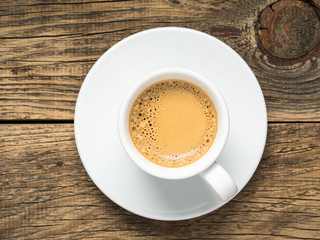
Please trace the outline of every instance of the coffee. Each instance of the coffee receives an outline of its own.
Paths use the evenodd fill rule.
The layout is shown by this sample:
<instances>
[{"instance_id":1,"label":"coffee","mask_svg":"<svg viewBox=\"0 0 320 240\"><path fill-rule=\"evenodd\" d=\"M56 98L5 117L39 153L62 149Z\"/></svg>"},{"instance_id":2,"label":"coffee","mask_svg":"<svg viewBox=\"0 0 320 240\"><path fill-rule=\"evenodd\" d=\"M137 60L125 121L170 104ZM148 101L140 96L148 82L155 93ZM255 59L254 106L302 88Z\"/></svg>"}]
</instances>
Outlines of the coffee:
<instances>
[{"instance_id":1,"label":"coffee","mask_svg":"<svg viewBox=\"0 0 320 240\"><path fill-rule=\"evenodd\" d=\"M166 167L175 168L188 165L198 160L209 150L214 140L217 130L217 115L215 107L208 95L201 89L195 85L186 81L174 79L157 82L145 89L137 98L133 104L130 114L129 121L130 134L135 146L143 156L155 164Z\"/></svg>"}]
</instances>

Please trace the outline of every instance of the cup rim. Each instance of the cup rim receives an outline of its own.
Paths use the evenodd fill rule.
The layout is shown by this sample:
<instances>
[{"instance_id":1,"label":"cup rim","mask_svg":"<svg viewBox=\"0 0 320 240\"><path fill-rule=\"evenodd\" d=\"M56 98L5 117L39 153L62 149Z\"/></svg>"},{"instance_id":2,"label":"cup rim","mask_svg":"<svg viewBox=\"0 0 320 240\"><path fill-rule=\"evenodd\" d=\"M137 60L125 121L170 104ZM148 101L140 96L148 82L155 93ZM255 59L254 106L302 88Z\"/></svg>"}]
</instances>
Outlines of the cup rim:
<instances>
[{"instance_id":1,"label":"cup rim","mask_svg":"<svg viewBox=\"0 0 320 240\"><path fill-rule=\"evenodd\" d=\"M156 177L167 179L182 179L194 176L204 171L213 164L220 154L224 147L228 137L230 123L228 108L223 96L216 86L209 80L203 76L191 70L183 68L166 68L154 71L144 76L133 85L125 96L121 104L118 116L118 129L120 140L125 151L133 162L143 170L148 173ZM218 129L213 143L207 152L198 160L186 166L175 168L163 167L152 162L142 155L134 145L129 132L129 116L133 103L141 92L153 83L171 78L176 78L190 82L196 85L206 92L213 102L216 108L218 119ZM179 77L165 77L167 76L181 76Z\"/></svg>"}]
</instances>

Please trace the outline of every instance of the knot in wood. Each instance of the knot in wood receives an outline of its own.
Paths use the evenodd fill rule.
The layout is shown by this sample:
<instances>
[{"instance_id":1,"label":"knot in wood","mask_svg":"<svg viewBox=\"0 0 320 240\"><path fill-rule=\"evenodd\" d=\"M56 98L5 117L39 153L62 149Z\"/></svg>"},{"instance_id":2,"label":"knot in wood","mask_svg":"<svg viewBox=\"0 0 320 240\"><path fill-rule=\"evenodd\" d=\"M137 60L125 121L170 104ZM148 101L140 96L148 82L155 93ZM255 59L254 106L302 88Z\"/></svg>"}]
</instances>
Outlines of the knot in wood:
<instances>
[{"instance_id":1,"label":"knot in wood","mask_svg":"<svg viewBox=\"0 0 320 240\"><path fill-rule=\"evenodd\" d=\"M264 9L260 15L258 29L258 37L263 48L271 56L283 59L292 59L299 58L306 55L320 44L320 22L317 14L318 8L309 4L308 3L296 0L282 0L271 5Z\"/></svg>"}]
</instances>

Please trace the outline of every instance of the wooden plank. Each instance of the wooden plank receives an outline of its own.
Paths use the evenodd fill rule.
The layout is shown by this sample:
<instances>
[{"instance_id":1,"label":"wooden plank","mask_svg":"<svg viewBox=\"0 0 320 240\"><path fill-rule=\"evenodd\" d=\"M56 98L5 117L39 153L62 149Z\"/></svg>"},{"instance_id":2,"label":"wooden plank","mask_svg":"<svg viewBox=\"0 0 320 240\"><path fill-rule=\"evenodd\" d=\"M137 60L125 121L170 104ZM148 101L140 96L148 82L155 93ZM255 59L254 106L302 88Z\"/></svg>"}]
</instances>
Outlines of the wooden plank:
<instances>
[{"instance_id":1,"label":"wooden plank","mask_svg":"<svg viewBox=\"0 0 320 240\"><path fill-rule=\"evenodd\" d=\"M87 0L79 2L74 0L44 1L38 0L24 1L20 0L16 1L5 0L0 2L0 120L49 119L73 119L74 108L78 91L87 72L100 55L121 39L141 30L164 26L178 26L196 29L213 35L225 42L239 53L251 67L256 75L263 90L267 103L269 121L320 121L320 48L311 49L316 45L317 38L313 37L317 29L313 30L312 26L317 26L317 18L308 26L309 31L302 29L305 25L294 22L294 33L299 37L296 41L306 41L313 36L312 46L303 48L310 53L294 59L276 58L268 54L263 48L260 42L265 35L264 22L259 19L260 13L267 8L272 10L272 4L276 0L264 1L260 0L244 1L176 0L122 1L115 0L105 1L93 1ZM320 1L316 0L307 11L300 10L293 13L302 19L319 6ZM306 32L308 39L300 36ZM293 10L287 10L291 15ZM280 29L280 34L286 29Z\"/></svg>"},{"instance_id":2,"label":"wooden plank","mask_svg":"<svg viewBox=\"0 0 320 240\"><path fill-rule=\"evenodd\" d=\"M12 124L0 125L1 134L0 139L0 239L115 239L273 239L317 239L320 235L320 123L288 124L269 124L267 144L262 161L253 177L241 193L225 206L214 212L195 219L175 222L165 222L150 220L134 215L119 207L108 199L96 188L87 175L78 156L75 144L72 124Z\"/></svg>"}]
</instances>

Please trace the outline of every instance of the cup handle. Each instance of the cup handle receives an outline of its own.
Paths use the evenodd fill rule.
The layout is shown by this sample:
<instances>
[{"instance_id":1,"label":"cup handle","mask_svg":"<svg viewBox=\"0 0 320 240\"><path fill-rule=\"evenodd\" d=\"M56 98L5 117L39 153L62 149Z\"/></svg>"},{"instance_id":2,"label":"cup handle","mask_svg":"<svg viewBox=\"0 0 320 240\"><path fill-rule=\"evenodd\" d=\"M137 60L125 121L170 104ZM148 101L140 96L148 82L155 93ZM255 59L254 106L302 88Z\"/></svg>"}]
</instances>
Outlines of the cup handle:
<instances>
[{"instance_id":1,"label":"cup handle","mask_svg":"<svg viewBox=\"0 0 320 240\"><path fill-rule=\"evenodd\" d=\"M213 165L203 172L199 174L203 181L208 185L211 190L216 192L221 200L225 202L229 200L238 192L238 188L237 186L231 177L226 171L219 163L215 162L214 161Z\"/></svg>"}]
</instances>

